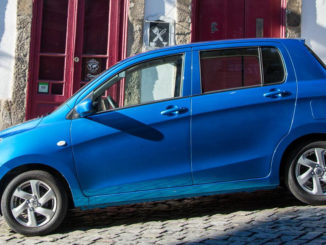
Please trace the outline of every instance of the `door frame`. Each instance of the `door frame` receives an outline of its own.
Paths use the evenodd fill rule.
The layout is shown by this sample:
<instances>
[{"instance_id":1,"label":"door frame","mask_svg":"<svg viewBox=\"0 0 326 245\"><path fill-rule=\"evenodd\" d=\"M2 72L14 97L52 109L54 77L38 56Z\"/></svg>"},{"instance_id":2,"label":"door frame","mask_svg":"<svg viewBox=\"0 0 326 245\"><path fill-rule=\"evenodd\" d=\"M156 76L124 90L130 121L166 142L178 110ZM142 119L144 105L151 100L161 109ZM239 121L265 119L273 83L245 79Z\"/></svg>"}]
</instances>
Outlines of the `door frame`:
<instances>
[{"instance_id":1,"label":"door frame","mask_svg":"<svg viewBox=\"0 0 326 245\"><path fill-rule=\"evenodd\" d=\"M199 29L197 22L198 18L199 4L200 0L192 0L191 9L192 9L191 20L191 42L197 42L198 29ZM281 29L280 38L285 38L286 32L286 13L287 1L285 0L281 0Z\"/></svg>"},{"instance_id":2,"label":"door frame","mask_svg":"<svg viewBox=\"0 0 326 245\"><path fill-rule=\"evenodd\" d=\"M32 111L32 102L34 98L34 93L37 85L35 81L37 79L39 67L39 63L38 59L40 51L40 45L42 18L42 1L38 0L33 0L32 15L33 16L31 26L31 37L29 57L28 79L26 86L26 102L25 120L31 119ZM68 0L67 26L66 33L73 32L74 35L66 36L66 56L65 69L69 66L73 66L74 49L72 48L75 44L77 29L77 21L73 21L73 19L77 20L78 9L77 6L78 1L72 1ZM127 40L128 18L128 12L129 0L120 0L120 8L122 14L118 22L112 23L114 25L119 25L122 34L114 33L121 43L120 47L114 47L115 51L113 55L117 61L126 58L127 52ZM70 84L67 83L65 90L68 91L69 97L73 94L74 84L73 77L74 69L73 67L67 76L70 80ZM112 18L111 13L108 18ZM72 26L68 24L72 22ZM109 31L108 35L112 35ZM69 48L71 52L67 52ZM74 3L74 6L69 6ZM111 67L114 64L110 63Z\"/></svg>"}]
</instances>

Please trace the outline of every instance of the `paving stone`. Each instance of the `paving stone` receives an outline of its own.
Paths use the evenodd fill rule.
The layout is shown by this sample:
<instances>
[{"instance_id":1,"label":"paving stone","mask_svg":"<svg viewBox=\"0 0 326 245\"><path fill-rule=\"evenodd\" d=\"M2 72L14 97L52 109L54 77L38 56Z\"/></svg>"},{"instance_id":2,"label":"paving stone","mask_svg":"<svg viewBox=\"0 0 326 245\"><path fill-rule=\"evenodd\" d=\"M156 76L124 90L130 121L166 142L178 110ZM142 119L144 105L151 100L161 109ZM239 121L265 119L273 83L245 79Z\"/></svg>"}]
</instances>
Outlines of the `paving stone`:
<instances>
[{"instance_id":1,"label":"paving stone","mask_svg":"<svg viewBox=\"0 0 326 245\"><path fill-rule=\"evenodd\" d=\"M42 237L26 237L12 232L0 216L0 244L24 244L28 245L35 244L45 245L56 244L73 244L77 245L90 244L106 245L121 244L162 244L166 245L185 244L201 244L205 245L220 244L289 244L326 244L326 236L324 232L326 221L324 217L326 213L326 206L305 206L286 192L278 190L204 197L138 204L85 211L73 210L69 211L67 218L56 233Z\"/></svg>"},{"instance_id":2,"label":"paving stone","mask_svg":"<svg viewBox=\"0 0 326 245\"><path fill-rule=\"evenodd\" d=\"M309 232L307 233L303 236L300 237L301 240L309 240L309 241L314 239L318 237L323 235L323 232Z\"/></svg>"}]
</instances>

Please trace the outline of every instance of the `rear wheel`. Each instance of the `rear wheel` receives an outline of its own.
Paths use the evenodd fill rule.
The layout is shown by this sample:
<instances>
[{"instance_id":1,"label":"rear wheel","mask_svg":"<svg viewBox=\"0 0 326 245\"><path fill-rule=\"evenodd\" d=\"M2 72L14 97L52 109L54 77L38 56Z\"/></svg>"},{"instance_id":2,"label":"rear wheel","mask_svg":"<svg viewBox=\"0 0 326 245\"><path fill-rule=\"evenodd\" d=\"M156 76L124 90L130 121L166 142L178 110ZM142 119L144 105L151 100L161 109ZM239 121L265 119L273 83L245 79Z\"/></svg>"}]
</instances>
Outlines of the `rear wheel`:
<instances>
[{"instance_id":1,"label":"rear wheel","mask_svg":"<svg viewBox=\"0 0 326 245\"><path fill-rule=\"evenodd\" d=\"M19 175L10 182L6 188L2 197L1 206L4 217L11 228L17 232L26 235L45 235L55 230L62 222L66 214L68 202L67 201L67 194L59 181L55 179L52 175L44 171L35 170L23 173Z\"/></svg>"},{"instance_id":2,"label":"rear wheel","mask_svg":"<svg viewBox=\"0 0 326 245\"><path fill-rule=\"evenodd\" d=\"M326 204L326 141L317 141L319 142L308 143L301 145L297 150L293 152L289 159L289 162L287 166L286 180L288 187L295 197L296 197L303 202L314 205L319 205Z\"/></svg>"}]
</instances>

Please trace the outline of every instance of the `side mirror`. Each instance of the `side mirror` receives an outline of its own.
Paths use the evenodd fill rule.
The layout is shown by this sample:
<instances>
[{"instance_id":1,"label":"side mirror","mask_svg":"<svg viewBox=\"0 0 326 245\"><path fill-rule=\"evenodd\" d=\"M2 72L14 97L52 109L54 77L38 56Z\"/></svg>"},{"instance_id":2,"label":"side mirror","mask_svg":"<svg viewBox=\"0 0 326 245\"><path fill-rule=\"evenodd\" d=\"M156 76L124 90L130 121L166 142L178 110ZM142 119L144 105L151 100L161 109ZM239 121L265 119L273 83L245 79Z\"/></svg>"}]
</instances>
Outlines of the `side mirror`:
<instances>
[{"instance_id":1,"label":"side mirror","mask_svg":"<svg viewBox=\"0 0 326 245\"><path fill-rule=\"evenodd\" d=\"M79 114L80 117L86 117L90 115L94 112L93 103L92 99L90 98L88 98L84 100L75 107L75 111Z\"/></svg>"}]
</instances>

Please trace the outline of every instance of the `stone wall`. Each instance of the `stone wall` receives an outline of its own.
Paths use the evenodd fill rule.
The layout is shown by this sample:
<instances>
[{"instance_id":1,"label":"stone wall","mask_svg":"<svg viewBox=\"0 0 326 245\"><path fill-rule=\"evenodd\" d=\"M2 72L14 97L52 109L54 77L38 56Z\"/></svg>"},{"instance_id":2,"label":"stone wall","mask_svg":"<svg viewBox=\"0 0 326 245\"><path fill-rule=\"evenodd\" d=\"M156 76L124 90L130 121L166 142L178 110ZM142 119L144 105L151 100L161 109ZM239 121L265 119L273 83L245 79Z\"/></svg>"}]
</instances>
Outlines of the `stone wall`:
<instances>
[{"instance_id":1,"label":"stone wall","mask_svg":"<svg viewBox=\"0 0 326 245\"><path fill-rule=\"evenodd\" d=\"M142 52L143 42L144 13L145 8L145 4L144 0L129 0L128 21L128 26L127 49L127 57L132 56L141 52ZM125 105L131 105L138 104L140 100L140 92L139 94L140 83L139 74L135 73L131 76L126 77L125 82L125 102L124 100Z\"/></svg>"},{"instance_id":2,"label":"stone wall","mask_svg":"<svg viewBox=\"0 0 326 245\"><path fill-rule=\"evenodd\" d=\"M289 38L297 38L301 37L301 22L302 4L302 0L287 0L286 19L286 37Z\"/></svg>"},{"instance_id":3,"label":"stone wall","mask_svg":"<svg viewBox=\"0 0 326 245\"><path fill-rule=\"evenodd\" d=\"M26 88L28 76L29 59L30 43L31 33L32 11L32 0L17 0L17 32L16 45L15 56L14 79L13 84L12 95L10 100L6 100L0 101L0 129L6 128L10 126L24 121L25 115L26 93Z\"/></svg>"},{"instance_id":4,"label":"stone wall","mask_svg":"<svg viewBox=\"0 0 326 245\"><path fill-rule=\"evenodd\" d=\"M129 0L128 21L127 47L127 57L132 56L136 54L141 52L143 44L143 31L144 11L145 5L144 0Z\"/></svg>"},{"instance_id":5,"label":"stone wall","mask_svg":"<svg viewBox=\"0 0 326 245\"><path fill-rule=\"evenodd\" d=\"M177 6L176 4L177 10L177 17L175 31L175 36L176 34L175 40L177 45L182 44L186 44L191 42L191 13L192 0L177 0Z\"/></svg>"}]
</instances>

